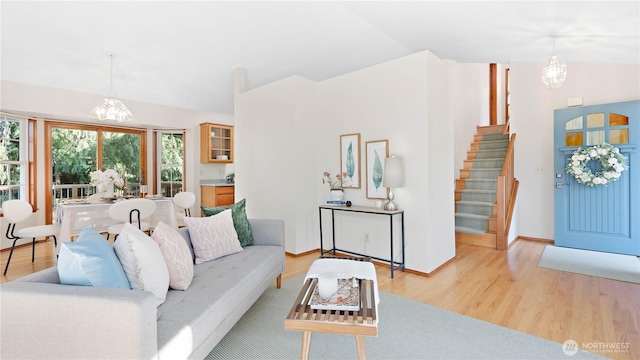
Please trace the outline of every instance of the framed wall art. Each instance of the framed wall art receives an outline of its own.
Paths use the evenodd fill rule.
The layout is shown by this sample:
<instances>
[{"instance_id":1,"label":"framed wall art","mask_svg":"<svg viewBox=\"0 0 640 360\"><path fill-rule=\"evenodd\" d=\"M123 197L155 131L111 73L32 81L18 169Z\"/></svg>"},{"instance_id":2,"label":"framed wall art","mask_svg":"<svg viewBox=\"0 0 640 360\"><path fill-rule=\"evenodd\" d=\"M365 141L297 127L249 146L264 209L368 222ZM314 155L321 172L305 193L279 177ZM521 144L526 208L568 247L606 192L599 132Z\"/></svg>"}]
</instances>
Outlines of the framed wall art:
<instances>
[{"instance_id":1,"label":"framed wall art","mask_svg":"<svg viewBox=\"0 0 640 360\"><path fill-rule=\"evenodd\" d=\"M384 174L384 166L385 160L388 156L388 140L366 141L366 197L372 199L387 199L388 189L382 186Z\"/></svg>"},{"instance_id":2,"label":"framed wall art","mask_svg":"<svg viewBox=\"0 0 640 360\"><path fill-rule=\"evenodd\" d=\"M341 174L347 174L343 178L342 183L342 187L345 188L359 189L361 186L361 174L360 136L359 132L352 134L340 135L340 164Z\"/></svg>"}]
</instances>

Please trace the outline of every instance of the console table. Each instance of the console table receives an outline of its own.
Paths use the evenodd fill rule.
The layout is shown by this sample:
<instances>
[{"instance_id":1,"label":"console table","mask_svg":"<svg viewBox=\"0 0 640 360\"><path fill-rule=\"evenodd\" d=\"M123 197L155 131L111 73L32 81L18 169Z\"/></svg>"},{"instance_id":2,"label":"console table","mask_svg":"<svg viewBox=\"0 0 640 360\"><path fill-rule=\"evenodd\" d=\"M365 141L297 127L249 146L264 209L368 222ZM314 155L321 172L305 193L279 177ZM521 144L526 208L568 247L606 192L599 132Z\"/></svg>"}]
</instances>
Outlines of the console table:
<instances>
[{"instance_id":1,"label":"console table","mask_svg":"<svg viewBox=\"0 0 640 360\"><path fill-rule=\"evenodd\" d=\"M359 256L365 256L377 260L390 263L391 272L391 278L394 279L394 269L400 269L405 272L405 247L404 214L404 210L399 210L389 211L372 207L353 206L351 207L324 205L319 205L320 237L320 248L321 256L326 253L332 252L334 254L338 251ZM340 249L336 247L335 225L335 211L352 212L386 216L389 216L390 236L390 255L389 259L380 258L347 250ZM401 262L394 261L393 244L393 222L394 216L399 216L401 220ZM323 226L322 216L323 210L331 211L332 231L332 248L325 251L323 245Z\"/></svg>"}]
</instances>

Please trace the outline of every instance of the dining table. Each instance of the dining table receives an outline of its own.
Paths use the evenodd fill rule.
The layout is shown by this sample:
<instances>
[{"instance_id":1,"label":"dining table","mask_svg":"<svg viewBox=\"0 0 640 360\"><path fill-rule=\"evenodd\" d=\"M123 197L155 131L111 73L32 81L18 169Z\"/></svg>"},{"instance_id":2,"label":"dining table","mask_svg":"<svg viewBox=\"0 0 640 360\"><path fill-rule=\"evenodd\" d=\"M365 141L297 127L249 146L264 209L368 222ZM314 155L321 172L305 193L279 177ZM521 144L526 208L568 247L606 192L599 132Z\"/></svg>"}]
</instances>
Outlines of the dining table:
<instances>
[{"instance_id":1,"label":"dining table","mask_svg":"<svg viewBox=\"0 0 640 360\"><path fill-rule=\"evenodd\" d=\"M98 232L102 233L107 232L108 227L120 222L111 218L108 213L108 209L112 205L112 201L100 201L70 200L57 204L54 215L54 220L60 223L60 229L58 237L58 246L55 251L59 253L59 248L62 242L69 241L73 241L73 238L79 235L84 228L88 227ZM152 216L141 220L149 223L152 229L157 223L161 221L174 228L177 228L177 224L174 206L171 198L160 198L151 200L156 203L156 209ZM119 199L118 201L127 201L127 199Z\"/></svg>"}]
</instances>

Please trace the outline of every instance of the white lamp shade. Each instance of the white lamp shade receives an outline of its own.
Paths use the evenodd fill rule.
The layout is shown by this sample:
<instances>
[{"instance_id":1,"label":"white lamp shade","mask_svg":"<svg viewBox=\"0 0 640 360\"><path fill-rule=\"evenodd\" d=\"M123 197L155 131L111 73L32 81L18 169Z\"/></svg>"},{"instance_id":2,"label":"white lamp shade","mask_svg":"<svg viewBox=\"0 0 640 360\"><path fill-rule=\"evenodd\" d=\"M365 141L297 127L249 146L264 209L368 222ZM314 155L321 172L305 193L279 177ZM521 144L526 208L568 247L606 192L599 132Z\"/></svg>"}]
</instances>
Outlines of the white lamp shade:
<instances>
[{"instance_id":1,"label":"white lamp shade","mask_svg":"<svg viewBox=\"0 0 640 360\"><path fill-rule=\"evenodd\" d=\"M89 115L97 118L102 121L114 121L121 122L128 121L132 121L136 118L133 115L120 100L113 98L105 98L102 102L95 107Z\"/></svg>"},{"instance_id":2,"label":"white lamp shade","mask_svg":"<svg viewBox=\"0 0 640 360\"><path fill-rule=\"evenodd\" d=\"M384 171L383 178L383 186L392 188L396 188L404 186L404 178L402 160L401 158L393 156L385 159Z\"/></svg>"}]
</instances>

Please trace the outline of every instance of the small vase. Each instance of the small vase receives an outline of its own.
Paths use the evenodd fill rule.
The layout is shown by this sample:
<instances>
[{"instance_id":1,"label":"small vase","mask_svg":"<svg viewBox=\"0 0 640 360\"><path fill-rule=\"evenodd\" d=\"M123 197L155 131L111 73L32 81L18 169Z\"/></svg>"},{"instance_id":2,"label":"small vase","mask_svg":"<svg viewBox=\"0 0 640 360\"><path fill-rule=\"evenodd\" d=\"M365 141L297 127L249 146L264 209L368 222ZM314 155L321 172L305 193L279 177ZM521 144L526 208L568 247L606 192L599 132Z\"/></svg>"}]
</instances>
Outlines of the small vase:
<instances>
[{"instance_id":1,"label":"small vase","mask_svg":"<svg viewBox=\"0 0 640 360\"><path fill-rule=\"evenodd\" d=\"M343 199L344 193L343 189L331 189L330 191L330 195L332 200L338 201Z\"/></svg>"},{"instance_id":2,"label":"small vase","mask_svg":"<svg viewBox=\"0 0 640 360\"><path fill-rule=\"evenodd\" d=\"M106 190L102 193L102 197L105 198L113 198L114 196L114 183L109 183L105 186L106 188Z\"/></svg>"}]
</instances>

